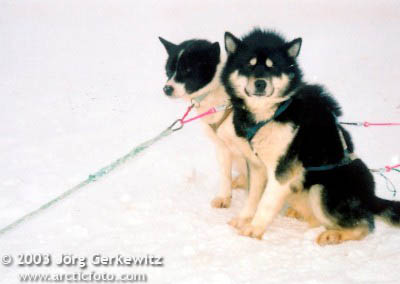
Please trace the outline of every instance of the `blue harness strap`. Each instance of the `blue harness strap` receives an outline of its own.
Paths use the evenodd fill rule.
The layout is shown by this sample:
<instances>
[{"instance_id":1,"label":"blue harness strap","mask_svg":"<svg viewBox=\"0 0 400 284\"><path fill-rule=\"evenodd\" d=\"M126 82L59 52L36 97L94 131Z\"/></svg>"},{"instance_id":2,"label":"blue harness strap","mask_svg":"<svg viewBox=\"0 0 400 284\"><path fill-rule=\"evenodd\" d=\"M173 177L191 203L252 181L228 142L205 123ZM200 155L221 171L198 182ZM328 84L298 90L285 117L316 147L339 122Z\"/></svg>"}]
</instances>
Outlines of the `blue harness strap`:
<instances>
[{"instance_id":1,"label":"blue harness strap","mask_svg":"<svg viewBox=\"0 0 400 284\"><path fill-rule=\"evenodd\" d=\"M352 156L348 149L348 146L345 140L342 130L339 127L337 128L340 140L343 147L344 156L342 160L339 162L335 164L329 164L320 166L316 166L306 167L305 169L308 171L326 171L334 169L343 166L347 165L351 163L355 160ZM332 113L335 119L337 127L341 124L338 121L336 116Z\"/></svg>"},{"instance_id":2,"label":"blue harness strap","mask_svg":"<svg viewBox=\"0 0 400 284\"><path fill-rule=\"evenodd\" d=\"M334 169L351 163L355 160L352 159L347 147L342 131L338 128L340 138L343 146L344 152L344 156L342 160L338 163L334 164L328 164L320 166L315 166L305 167L306 171L326 171ZM285 111L292 102L292 98L290 98L278 107L278 108L272 117L269 119L259 122L252 127L246 128L246 137L250 142L254 137L260 128L261 128L276 118ZM339 126L339 124L335 115L336 122Z\"/></svg>"},{"instance_id":3,"label":"blue harness strap","mask_svg":"<svg viewBox=\"0 0 400 284\"><path fill-rule=\"evenodd\" d=\"M350 153L346 150L344 151L345 155L343 159L338 163L334 164L329 164L320 166L316 166L306 167L306 171L326 171L330 170L343 166L347 165L353 162L355 160L350 157Z\"/></svg>"},{"instance_id":4,"label":"blue harness strap","mask_svg":"<svg viewBox=\"0 0 400 284\"><path fill-rule=\"evenodd\" d=\"M291 103L292 101L291 97L290 99L286 100L283 104L280 105L272 117L269 119L259 122L255 125L246 129L246 138L250 141L251 141L258 131L261 128L273 120L286 110Z\"/></svg>"}]
</instances>

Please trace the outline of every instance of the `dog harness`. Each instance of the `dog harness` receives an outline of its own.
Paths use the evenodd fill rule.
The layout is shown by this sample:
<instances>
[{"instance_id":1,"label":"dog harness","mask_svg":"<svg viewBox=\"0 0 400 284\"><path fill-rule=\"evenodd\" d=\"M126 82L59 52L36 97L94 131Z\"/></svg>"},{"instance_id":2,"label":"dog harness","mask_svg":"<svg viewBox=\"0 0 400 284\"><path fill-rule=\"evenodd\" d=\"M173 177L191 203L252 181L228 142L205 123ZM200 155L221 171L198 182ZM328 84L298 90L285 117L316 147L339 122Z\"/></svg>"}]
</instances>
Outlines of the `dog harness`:
<instances>
[{"instance_id":1,"label":"dog harness","mask_svg":"<svg viewBox=\"0 0 400 284\"><path fill-rule=\"evenodd\" d=\"M209 124L209 125L215 133L218 129L227 118L232 112L232 107L227 107L225 110L225 111L222 117L218 122L211 124Z\"/></svg>"},{"instance_id":2,"label":"dog harness","mask_svg":"<svg viewBox=\"0 0 400 284\"><path fill-rule=\"evenodd\" d=\"M338 163L334 164L330 164L319 166L311 166L304 168L308 171L326 171L350 164L350 163L359 158L353 153L350 153L342 131L339 127L338 131L340 138L344 151L344 156L342 160ZM278 108L272 117L269 119L259 122L255 125L246 129L246 137L250 142L254 137L260 128L261 128L276 118L286 110L292 102L292 98L290 98L278 107ZM335 115L333 114L336 120L336 124L339 125Z\"/></svg>"},{"instance_id":3,"label":"dog harness","mask_svg":"<svg viewBox=\"0 0 400 284\"><path fill-rule=\"evenodd\" d=\"M269 119L259 122L255 125L246 129L246 138L250 141L252 140L260 128L267 124L276 118L288 108L292 101L291 97L290 99L286 100L283 104L280 105L272 117Z\"/></svg>"},{"instance_id":4,"label":"dog harness","mask_svg":"<svg viewBox=\"0 0 400 284\"><path fill-rule=\"evenodd\" d=\"M341 142L343 147L344 155L343 159L338 163L336 164L329 164L321 166L313 167L306 167L307 172L308 171L325 171L334 169L339 167L344 166L349 164L358 158L354 153L350 153L342 131L339 127L338 131ZM336 122L337 125L340 125L338 121L337 122L337 117L334 115Z\"/></svg>"}]
</instances>

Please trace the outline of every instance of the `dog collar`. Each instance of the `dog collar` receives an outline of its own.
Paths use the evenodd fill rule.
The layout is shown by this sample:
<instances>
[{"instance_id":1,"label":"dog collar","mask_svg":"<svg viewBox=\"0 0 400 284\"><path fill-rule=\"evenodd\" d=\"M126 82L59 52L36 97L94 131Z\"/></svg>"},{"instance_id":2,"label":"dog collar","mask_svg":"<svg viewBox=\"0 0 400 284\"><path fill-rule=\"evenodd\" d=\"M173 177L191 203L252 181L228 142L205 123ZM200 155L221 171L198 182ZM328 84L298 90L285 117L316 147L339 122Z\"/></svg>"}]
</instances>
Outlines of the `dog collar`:
<instances>
[{"instance_id":1,"label":"dog collar","mask_svg":"<svg viewBox=\"0 0 400 284\"><path fill-rule=\"evenodd\" d=\"M191 99L191 104L192 104L197 107L201 104L199 103L204 100L210 93L210 92L210 91L203 94Z\"/></svg>"},{"instance_id":2,"label":"dog collar","mask_svg":"<svg viewBox=\"0 0 400 284\"><path fill-rule=\"evenodd\" d=\"M221 119L217 122L209 125L215 133L218 129L222 124L228 117L231 113L232 111L232 107L230 106L225 106L224 105L225 111Z\"/></svg>"}]
</instances>

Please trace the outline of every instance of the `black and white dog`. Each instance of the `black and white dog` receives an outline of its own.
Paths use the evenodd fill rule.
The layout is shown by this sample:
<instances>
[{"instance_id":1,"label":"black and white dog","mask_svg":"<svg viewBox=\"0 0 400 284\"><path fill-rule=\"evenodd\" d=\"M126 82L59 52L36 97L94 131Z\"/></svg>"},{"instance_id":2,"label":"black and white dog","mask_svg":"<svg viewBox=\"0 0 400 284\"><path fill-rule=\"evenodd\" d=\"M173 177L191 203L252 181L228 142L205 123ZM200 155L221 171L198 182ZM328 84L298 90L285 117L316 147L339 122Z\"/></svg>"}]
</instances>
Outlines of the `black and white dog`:
<instances>
[{"instance_id":1,"label":"black and white dog","mask_svg":"<svg viewBox=\"0 0 400 284\"><path fill-rule=\"evenodd\" d=\"M176 45L160 37L160 40L168 53L168 57L165 69L168 79L164 88L164 93L170 97L180 98L194 104L198 113L203 113L212 107L229 106L223 111L215 113L202 119L205 130L216 146L217 152L217 157L220 167L220 189L216 197L212 200L211 205L216 208L226 208L230 206L232 193L232 188L242 188L247 187L247 174L246 159L251 161L250 168L261 163L251 150L247 142L237 136L233 128L232 115L229 98L220 80L221 71L225 63L225 56L221 54L218 42L212 43L208 41L195 39L186 41ZM239 173L238 177L232 181L232 165L236 166ZM265 177L257 176L257 169L253 177L263 182ZM264 175L264 171L258 171L259 175ZM258 186L254 181L253 185Z\"/></svg>"},{"instance_id":2,"label":"black and white dog","mask_svg":"<svg viewBox=\"0 0 400 284\"><path fill-rule=\"evenodd\" d=\"M360 240L374 229L374 216L378 215L393 225L400 225L400 202L385 200L375 196L373 177L365 164L353 154L354 149L349 133L338 124L337 119L341 114L340 106L322 86L306 84L302 79L302 73L296 61L302 42L301 37L287 43L278 33L256 29L240 39L227 32L225 36L225 47L228 53L227 61L222 74L222 79L233 105L233 119L236 135L248 141L254 152L265 165L268 182L264 193L253 193L262 196L254 213L234 224L241 234L250 237L261 238L270 223L286 201L312 226L324 225L327 229L316 238L319 245L340 243L349 240Z\"/></svg>"}]
</instances>

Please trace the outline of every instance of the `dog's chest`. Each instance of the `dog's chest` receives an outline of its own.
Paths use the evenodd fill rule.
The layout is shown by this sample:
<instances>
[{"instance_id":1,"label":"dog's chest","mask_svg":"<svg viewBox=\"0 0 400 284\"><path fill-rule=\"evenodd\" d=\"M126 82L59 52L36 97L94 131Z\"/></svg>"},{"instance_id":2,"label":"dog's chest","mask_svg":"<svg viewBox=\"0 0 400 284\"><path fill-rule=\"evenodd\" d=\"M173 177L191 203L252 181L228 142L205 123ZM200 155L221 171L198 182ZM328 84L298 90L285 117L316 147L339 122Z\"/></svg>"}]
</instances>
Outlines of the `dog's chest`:
<instances>
[{"instance_id":1,"label":"dog's chest","mask_svg":"<svg viewBox=\"0 0 400 284\"><path fill-rule=\"evenodd\" d=\"M254 152L266 163L275 163L281 156L285 154L289 146L293 140L297 132L290 123L281 123L272 121L261 128L258 131L251 141L251 144Z\"/></svg>"}]
</instances>

